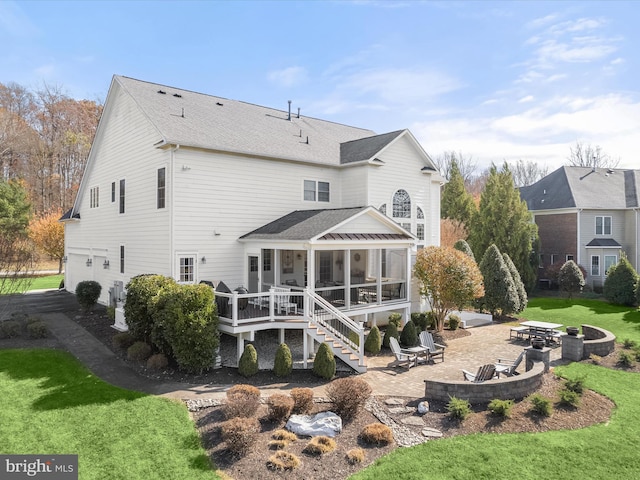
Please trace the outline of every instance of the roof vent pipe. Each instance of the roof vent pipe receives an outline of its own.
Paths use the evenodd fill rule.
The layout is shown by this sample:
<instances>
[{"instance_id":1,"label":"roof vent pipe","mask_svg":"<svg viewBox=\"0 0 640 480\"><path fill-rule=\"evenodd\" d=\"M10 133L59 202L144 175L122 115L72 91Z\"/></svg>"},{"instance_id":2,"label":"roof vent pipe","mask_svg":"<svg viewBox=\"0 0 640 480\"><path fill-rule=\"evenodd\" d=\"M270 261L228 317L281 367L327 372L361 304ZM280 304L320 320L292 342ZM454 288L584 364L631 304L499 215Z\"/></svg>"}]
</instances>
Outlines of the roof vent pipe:
<instances>
[{"instance_id":1,"label":"roof vent pipe","mask_svg":"<svg viewBox=\"0 0 640 480\"><path fill-rule=\"evenodd\" d=\"M298 107L297 119L298 118L300 118L300 107Z\"/></svg>"},{"instance_id":2,"label":"roof vent pipe","mask_svg":"<svg viewBox=\"0 0 640 480\"><path fill-rule=\"evenodd\" d=\"M290 100L288 100L288 118L287 118L290 122L291 118L291 105L292 101Z\"/></svg>"}]
</instances>

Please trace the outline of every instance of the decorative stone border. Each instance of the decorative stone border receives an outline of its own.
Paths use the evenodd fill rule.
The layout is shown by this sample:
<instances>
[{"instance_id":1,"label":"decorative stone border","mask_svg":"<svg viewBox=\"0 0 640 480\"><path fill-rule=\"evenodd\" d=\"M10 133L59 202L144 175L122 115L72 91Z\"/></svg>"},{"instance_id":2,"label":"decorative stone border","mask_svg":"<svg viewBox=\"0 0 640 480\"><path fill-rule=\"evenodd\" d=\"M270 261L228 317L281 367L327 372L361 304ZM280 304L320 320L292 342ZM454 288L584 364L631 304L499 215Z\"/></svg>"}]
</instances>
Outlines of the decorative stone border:
<instances>
[{"instance_id":1,"label":"decorative stone border","mask_svg":"<svg viewBox=\"0 0 640 480\"><path fill-rule=\"evenodd\" d=\"M471 403L479 403L488 402L494 399L521 399L532 393L540 387L545 369L545 364L541 361L534 361L531 369L523 374L491 380L480 383L475 383L466 381L442 380L425 380L425 397L429 400L448 402L451 396L467 400Z\"/></svg>"},{"instance_id":2,"label":"decorative stone border","mask_svg":"<svg viewBox=\"0 0 640 480\"><path fill-rule=\"evenodd\" d=\"M582 358L587 359L593 354L600 356L606 356L613 352L615 347L615 335L608 331L594 326L582 324L582 332L584 336L584 342Z\"/></svg>"}]
</instances>

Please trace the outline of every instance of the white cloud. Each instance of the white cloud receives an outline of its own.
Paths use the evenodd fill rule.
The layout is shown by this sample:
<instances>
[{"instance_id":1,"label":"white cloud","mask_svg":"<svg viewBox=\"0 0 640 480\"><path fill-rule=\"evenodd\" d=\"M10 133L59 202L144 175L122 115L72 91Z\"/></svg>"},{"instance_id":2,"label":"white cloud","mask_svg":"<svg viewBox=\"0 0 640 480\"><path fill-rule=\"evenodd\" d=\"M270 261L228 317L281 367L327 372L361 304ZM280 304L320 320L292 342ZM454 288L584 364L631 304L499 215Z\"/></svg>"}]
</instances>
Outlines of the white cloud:
<instances>
[{"instance_id":1,"label":"white cloud","mask_svg":"<svg viewBox=\"0 0 640 480\"><path fill-rule=\"evenodd\" d=\"M24 13L21 9L18 2L10 1L0 1L0 31L6 31L12 36L22 38L30 37L38 34L39 30Z\"/></svg>"},{"instance_id":2,"label":"white cloud","mask_svg":"<svg viewBox=\"0 0 640 480\"><path fill-rule=\"evenodd\" d=\"M528 96L523 97L518 100L518 103L528 103L533 101L534 99L535 98L531 95L526 95Z\"/></svg>"},{"instance_id":3,"label":"white cloud","mask_svg":"<svg viewBox=\"0 0 640 480\"><path fill-rule=\"evenodd\" d=\"M279 70L273 71L268 73L268 80L279 86L289 88L305 82L308 78L307 71L304 67L294 66Z\"/></svg>"}]
</instances>

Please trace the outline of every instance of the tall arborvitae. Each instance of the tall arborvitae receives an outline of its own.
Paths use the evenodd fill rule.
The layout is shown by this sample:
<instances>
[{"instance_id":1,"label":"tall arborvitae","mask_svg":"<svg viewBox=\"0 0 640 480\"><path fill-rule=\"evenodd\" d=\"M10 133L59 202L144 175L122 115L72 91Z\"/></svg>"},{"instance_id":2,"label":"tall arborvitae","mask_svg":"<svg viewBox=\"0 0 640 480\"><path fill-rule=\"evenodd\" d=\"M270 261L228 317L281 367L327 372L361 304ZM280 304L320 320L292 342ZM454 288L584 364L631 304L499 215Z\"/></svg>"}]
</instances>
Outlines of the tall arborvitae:
<instances>
[{"instance_id":1,"label":"tall arborvitae","mask_svg":"<svg viewBox=\"0 0 640 480\"><path fill-rule=\"evenodd\" d=\"M466 254L475 261L475 257L468 243L464 239L460 239L454 243L453 248Z\"/></svg>"},{"instance_id":2,"label":"tall arborvitae","mask_svg":"<svg viewBox=\"0 0 640 480\"><path fill-rule=\"evenodd\" d=\"M470 194L466 191L463 178L461 174L456 161L452 159L449 182L443 187L441 201L441 218L449 218L463 223L467 226L476 211L476 207Z\"/></svg>"},{"instance_id":3,"label":"tall arborvitae","mask_svg":"<svg viewBox=\"0 0 640 480\"><path fill-rule=\"evenodd\" d=\"M507 253L503 253L503 258L507 267L510 272L519 297L519 305L517 309L513 313L519 313L523 311L526 307L528 302L528 298L526 290L519 273L513 262Z\"/></svg>"},{"instance_id":4,"label":"tall arborvitae","mask_svg":"<svg viewBox=\"0 0 640 480\"><path fill-rule=\"evenodd\" d=\"M505 263L503 257L495 244L491 244L487 249L479 266L481 272L483 276L485 293L484 297L479 300L482 309L487 310L495 315L499 313L506 315L516 312L520 305L520 301L516 287L508 267Z\"/></svg>"}]
</instances>

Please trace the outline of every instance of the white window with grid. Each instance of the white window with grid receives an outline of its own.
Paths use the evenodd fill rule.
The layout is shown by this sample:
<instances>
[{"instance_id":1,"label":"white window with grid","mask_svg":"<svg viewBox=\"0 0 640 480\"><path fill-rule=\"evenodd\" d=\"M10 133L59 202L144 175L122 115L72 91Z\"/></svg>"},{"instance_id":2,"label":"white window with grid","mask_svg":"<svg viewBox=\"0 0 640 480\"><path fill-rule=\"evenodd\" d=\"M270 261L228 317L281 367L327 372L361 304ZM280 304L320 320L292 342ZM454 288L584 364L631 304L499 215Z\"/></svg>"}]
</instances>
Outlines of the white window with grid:
<instances>
[{"instance_id":1,"label":"white window with grid","mask_svg":"<svg viewBox=\"0 0 640 480\"><path fill-rule=\"evenodd\" d=\"M595 216L595 231L596 235L611 235L612 229L612 216Z\"/></svg>"},{"instance_id":2,"label":"white window with grid","mask_svg":"<svg viewBox=\"0 0 640 480\"><path fill-rule=\"evenodd\" d=\"M178 283L195 283L196 255L180 255L178 258Z\"/></svg>"}]
</instances>

